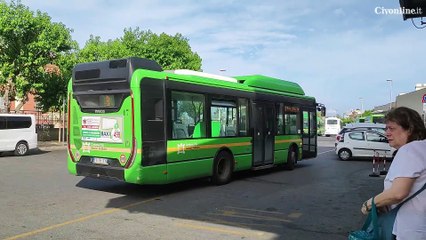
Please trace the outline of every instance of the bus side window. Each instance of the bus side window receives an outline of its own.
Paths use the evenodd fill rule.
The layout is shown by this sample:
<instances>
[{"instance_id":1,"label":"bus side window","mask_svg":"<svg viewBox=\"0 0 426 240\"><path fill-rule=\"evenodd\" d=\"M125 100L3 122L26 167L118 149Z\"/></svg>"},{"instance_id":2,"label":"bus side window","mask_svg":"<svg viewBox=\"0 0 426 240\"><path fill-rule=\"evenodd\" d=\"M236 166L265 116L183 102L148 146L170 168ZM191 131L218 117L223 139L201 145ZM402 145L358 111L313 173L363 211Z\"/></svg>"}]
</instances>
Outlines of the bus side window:
<instances>
[{"instance_id":1,"label":"bus side window","mask_svg":"<svg viewBox=\"0 0 426 240\"><path fill-rule=\"evenodd\" d=\"M237 123L237 106L235 101L231 100L213 99L211 103L211 137L229 137L237 135L236 129Z\"/></svg>"},{"instance_id":2,"label":"bus side window","mask_svg":"<svg viewBox=\"0 0 426 240\"><path fill-rule=\"evenodd\" d=\"M211 123L212 132L211 136L214 137L219 137L221 134L221 128L220 121L212 120Z\"/></svg>"},{"instance_id":3,"label":"bus side window","mask_svg":"<svg viewBox=\"0 0 426 240\"><path fill-rule=\"evenodd\" d=\"M177 121L178 122L173 123L173 138L176 139L181 139L188 138L188 134L187 127L183 124L181 122Z\"/></svg>"},{"instance_id":4,"label":"bus side window","mask_svg":"<svg viewBox=\"0 0 426 240\"><path fill-rule=\"evenodd\" d=\"M205 96L201 94L190 93L186 92L172 91L171 96L171 115L173 124L172 127L172 139L199 138L206 137L205 128L205 121L203 120L205 105Z\"/></svg>"},{"instance_id":5,"label":"bus side window","mask_svg":"<svg viewBox=\"0 0 426 240\"><path fill-rule=\"evenodd\" d=\"M142 133L143 137L143 141L157 141L164 138L164 114L163 85L161 81L157 79L146 78L141 82L142 96L142 107L143 111L142 124L143 128L144 128Z\"/></svg>"},{"instance_id":6,"label":"bus side window","mask_svg":"<svg viewBox=\"0 0 426 240\"><path fill-rule=\"evenodd\" d=\"M276 109L277 115L277 135L283 135L284 133L284 122L283 109L283 105L282 103L278 105L277 106L277 111Z\"/></svg>"},{"instance_id":7,"label":"bus side window","mask_svg":"<svg viewBox=\"0 0 426 240\"><path fill-rule=\"evenodd\" d=\"M194 130L192 137L193 138L199 138L207 136L206 135L206 131L205 124L204 122L200 122L196 124Z\"/></svg>"},{"instance_id":8,"label":"bus side window","mask_svg":"<svg viewBox=\"0 0 426 240\"><path fill-rule=\"evenodd\" d=\"M301 133L300 124L300 115L299 108L295 106L285 106L284 110L285 132L286 135L290 135L299 134Z\"/></svg>"},{"instance_id":9,"label":"bus side window","mask_svg":"<svg viewBox=\"0 0 426 240\"><path fill-rule=\"evenodd\" d=\"M238 103L239 108L238 109L239 113L238 126L238 135L241 136L248 136L248 100L246 99L239 99L238 101L239 105Z\"/></svg>"}]
</instances>

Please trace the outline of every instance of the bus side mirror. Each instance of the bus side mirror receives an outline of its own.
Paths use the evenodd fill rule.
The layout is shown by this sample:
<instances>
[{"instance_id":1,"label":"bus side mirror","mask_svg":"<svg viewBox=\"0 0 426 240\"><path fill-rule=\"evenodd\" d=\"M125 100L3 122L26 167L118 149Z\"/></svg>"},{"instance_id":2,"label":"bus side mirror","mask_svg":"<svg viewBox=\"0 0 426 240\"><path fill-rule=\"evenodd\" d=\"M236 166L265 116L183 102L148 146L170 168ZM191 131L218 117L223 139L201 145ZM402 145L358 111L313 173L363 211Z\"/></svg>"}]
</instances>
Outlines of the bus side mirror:
<instances>
[{"instance_id":1,"label":"bus side mirror","mask_svg":"<svg viewBox=\"0 0 426 240\"><path fill-rule=\"evenodd\" d=\"M317 112L318 110L321 114L321 116L325 117L326 115L326 108L324 104L318 103L317 104Z\"/></svg>"}]
</instances>

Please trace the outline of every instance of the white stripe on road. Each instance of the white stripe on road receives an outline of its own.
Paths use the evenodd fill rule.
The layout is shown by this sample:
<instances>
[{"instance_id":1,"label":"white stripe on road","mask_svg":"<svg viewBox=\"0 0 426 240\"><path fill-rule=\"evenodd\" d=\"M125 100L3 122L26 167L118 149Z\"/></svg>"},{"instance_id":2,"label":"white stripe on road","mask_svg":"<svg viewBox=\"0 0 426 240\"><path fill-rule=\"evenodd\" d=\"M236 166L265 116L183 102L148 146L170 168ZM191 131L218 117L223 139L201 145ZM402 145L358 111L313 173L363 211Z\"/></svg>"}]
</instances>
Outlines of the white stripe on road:
<instances>
[{"instance_id":1,"label":"white stripe on road","mask_svg":"<svg viewBox=\"0 0 426 240\"><path fill-rule=\"evenodd\" d=\"M319 155L324 154L329 152L336 151L333 149L331 150L330 150L316 154Z\"/></svg>"}]
</instances>

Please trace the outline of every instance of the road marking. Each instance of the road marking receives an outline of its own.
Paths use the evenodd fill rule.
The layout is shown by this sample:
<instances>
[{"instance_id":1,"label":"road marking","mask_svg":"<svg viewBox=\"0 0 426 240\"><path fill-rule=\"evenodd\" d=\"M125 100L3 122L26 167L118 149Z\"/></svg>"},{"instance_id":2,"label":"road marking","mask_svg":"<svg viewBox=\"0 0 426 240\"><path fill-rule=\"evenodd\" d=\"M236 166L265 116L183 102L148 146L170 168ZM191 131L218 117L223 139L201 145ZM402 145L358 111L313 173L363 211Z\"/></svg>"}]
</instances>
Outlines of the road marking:
<instances>
[{"instance_id":1,"label":"road marking","mask_svg":"<svg viewBox=\"0 0 426 240\"><path fill-rule=\"evenodd\" d=\"M260 227L265 228L269 228L267 229L273 228L282 229L282 224L271 224L270 222L266 223L260 223L256 222L256 223L251 222L247 222L239 223L235 221L226 221L219 219L221 218L209 217L205 217L205 220L208 221L213 224L219 224L224 225L237 227L244 228L253 229L257 229Z\"/></svg>"},{"instance_id":2,"label":"road marking","mask_svg":"<svg viewBox=\"0 0 426 240\"><path fill-rule=\"evenodd\" d=\"M210 223L187 220L175 222L178 227L198 230L220 234L236 235L243 238L246 237L265 238L270 239L270 237L274 238L270 232L249 230L254 226L260 226L270 228L272 227L277 228L282 228L282 222L291 223L292 221L284 218L299 219L303 214L299 212L293 212L288 215L280 212L267 211L247 208L234 207L230 206L226 206L222 209L219 209L214 212L207 213L205 219L210 222ZM251 220L256 220L254 224ZM221 224L221 226L217 226L217 224ZM231 220L225 220L227 219L233 219Z\"/></svg>"},{"instance_id":3,"label":"road marking","mask_svg":"<svg viewBox=\"0 0 426 240\"><path fill-rule=\"evenodd\" d=\"M288 214L288 216L287 217L296 219L301 217L303 214L299 212L295 212Z\"/></svg>"},{"instance_id":4,"label":"road marking","mask_svg":"<svg viewBox=\"0 0 426 240\"><path fill-rule=\"evenodd\" d=\"M241 236L239 237L249 236L264 237L267 233L265 232L249 230L238 230L226 229L225 230L223 226L218 227L212 226L208 226L194 223L191 221L187 221L183 222L175 223L177 226L182 227L205 231L218 233L222 233L232 235Z\"/></svg>"},{"instance_id":5,"label":"road marking","mask_svg":"<svg viewBox=\"0 0 426 240\"><path fill-rule=\"evenodd\" d=\"M293 221L285 219L283 219L274 217L264 216L239 212L225 211L220 212L222 213L209 213L209 215L220 216L236 218L243 219L251 219L263 221L268 221L285 222L289 223Z\"/></svg>"},{"instance_id":6,"label":"road marking","mask_svg":"<svg viewBox=\"0 0 426 240\"><path fill-rule=\"evenodd\" d=\"M49 226L32 231L14 236L4 239L5 240L13 240L17 239L31 236L44 232L57 228L58 228L75 223L82 222L93 218L110 214L117 212L121 210L130 208L135 206L153 201L159 198L160 197L156 197L154 198L153 198L134 203L118 208L115 208L96 213L92 214L79 218L61 223Z\"/></svg>"},{"instance_id":7,"label":"road marking","mask_svg":"<svg viewBox=\"0 0 426 240\"><path fill-rule=\"evenodd\" d=\"M336 150L332 149L330 150L316 154L319 155L323 154L334 151Z\"/></svg>"},{"instance_id":8,"label":"road marking","mask_svg":"<svg viewBox=\"0 0 426 240\"><path fill-rule=\"evenodd\" d=\"M231 209L229 210L225 209L219 210L219 213L210 213L208 214L212 215L237 218L246 219L254 219L262 221L268 221L287 222L291 222L290 220L284 219L285 215L283 213L277 212L266 211L254 209L241 208L235 207L225 207ZM270 215L282 215L277 217Z\"/></svg>"}]
</instances>

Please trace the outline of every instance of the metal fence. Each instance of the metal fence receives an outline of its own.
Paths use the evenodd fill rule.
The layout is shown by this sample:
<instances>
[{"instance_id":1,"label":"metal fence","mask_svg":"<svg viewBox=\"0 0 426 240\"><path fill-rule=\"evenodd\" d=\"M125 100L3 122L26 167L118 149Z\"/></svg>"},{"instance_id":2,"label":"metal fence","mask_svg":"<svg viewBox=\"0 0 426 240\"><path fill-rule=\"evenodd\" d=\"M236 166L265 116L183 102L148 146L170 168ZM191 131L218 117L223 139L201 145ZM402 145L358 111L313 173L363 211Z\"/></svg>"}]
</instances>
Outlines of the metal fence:
<instances>
[{"instance_id":1,"label":"metal fence","mask_svg":"<svg viewBox=\"0 0 426 240\"><path fill-rule=\"evenodd\" d=\"M38 139L41 141L66 141L67 125L67 114L60 112L50 112L34 111L24 110L16 113L23 114L31 114L35 116ZM12 112L10 113L14 113L16 112Z\"/></svg>"}]
</instances>

